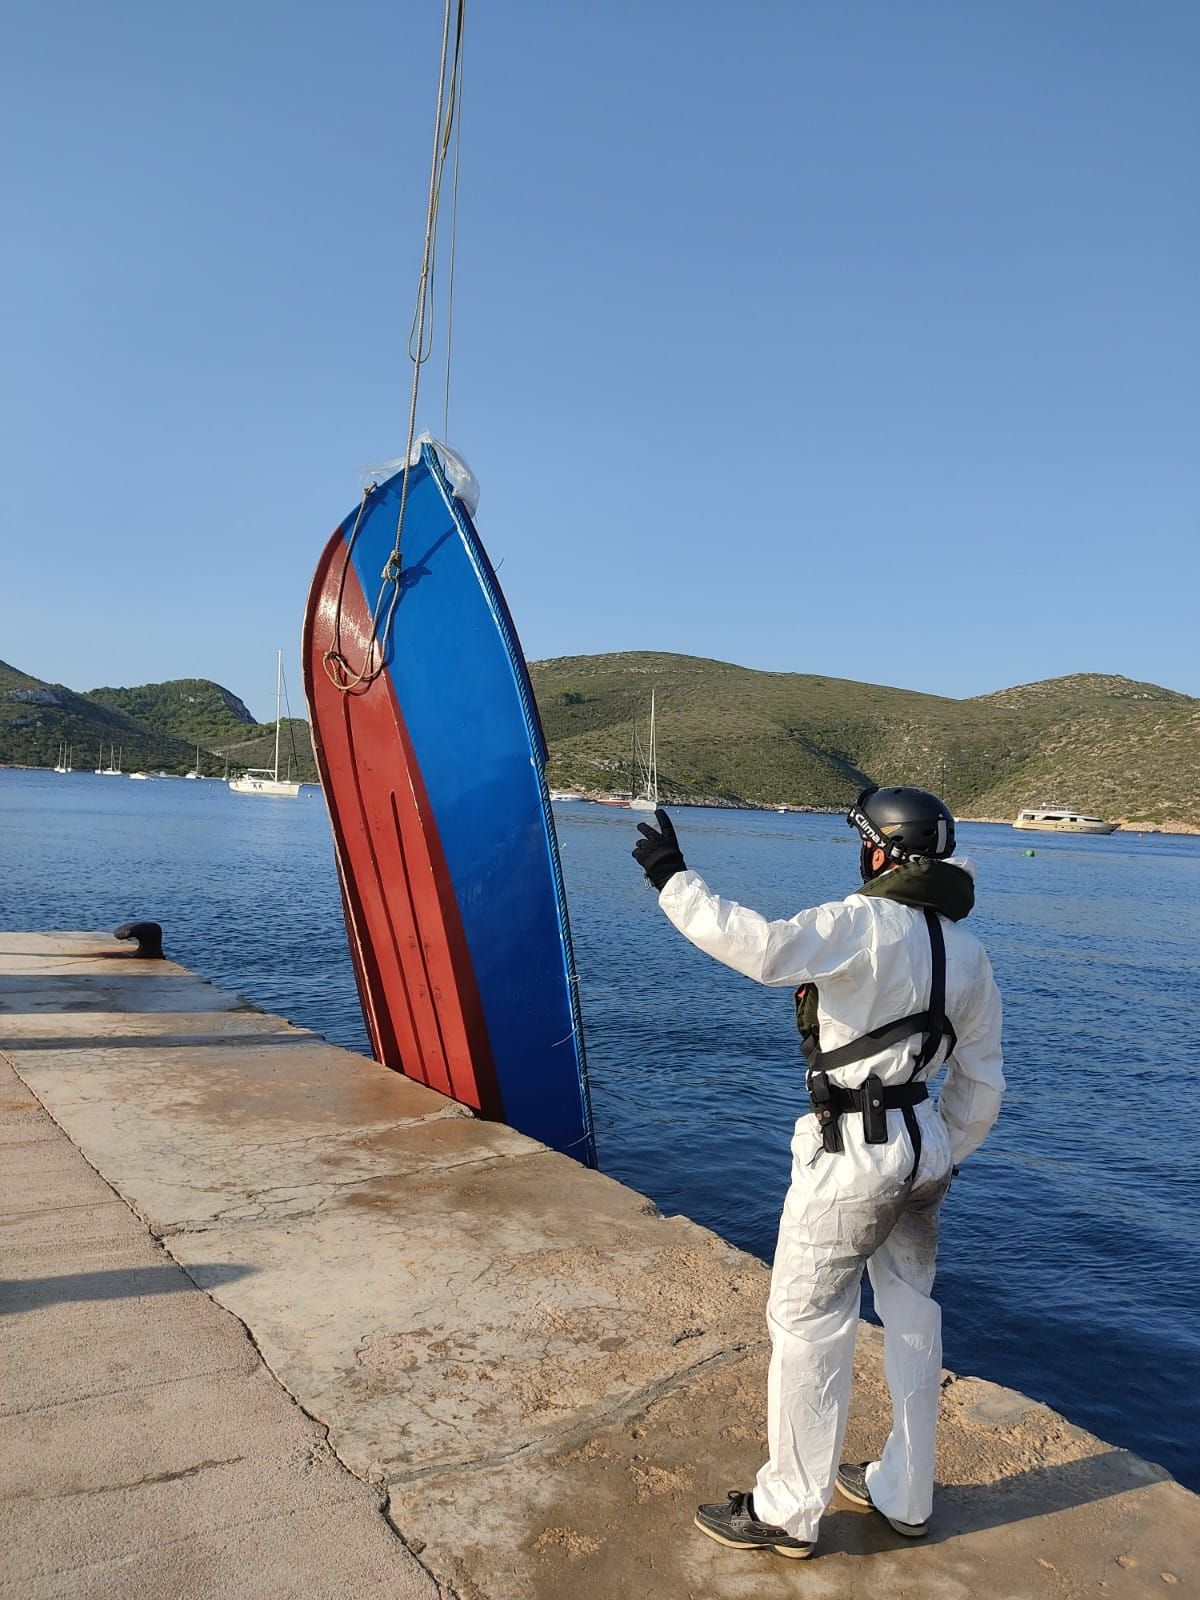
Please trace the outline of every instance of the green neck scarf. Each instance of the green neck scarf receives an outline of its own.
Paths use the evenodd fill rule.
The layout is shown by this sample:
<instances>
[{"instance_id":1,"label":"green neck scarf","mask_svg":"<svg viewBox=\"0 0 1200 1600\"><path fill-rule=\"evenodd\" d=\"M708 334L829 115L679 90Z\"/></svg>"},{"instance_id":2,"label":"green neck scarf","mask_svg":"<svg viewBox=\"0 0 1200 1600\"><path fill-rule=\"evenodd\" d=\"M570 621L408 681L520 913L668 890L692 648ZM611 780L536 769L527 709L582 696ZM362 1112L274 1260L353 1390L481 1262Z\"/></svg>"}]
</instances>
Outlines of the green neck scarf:
<instances>
[{"instance_id":1,"label":"green neck scarf","mask_svg":"<svg viewBox=\"0 0 1200 1600\"><path fill-rule=\"evenodd\" d=\"M898 903L918 908L929 907L956 922L965 918L974 906L974 884L970 874L960 867L933 858L918 858L884 871L856 891L866 896L887 898Z\"/></svg>"},{"instance_id":2,"label":"green neck scarf","mask_svg":"<svg viewBox=\"0 0 1200 1600\"><path fill-rule=\"evenodd\" d=\"M974 906L974 884L971 875L962 868L932 858L919 858L886 870L855 891L870 897L881 897L916 908L929 907L955 921L964 919ZM818 994L816 984L806 984L797 989L795 997L796 1019L801 1033L816 1033L818 1028Z\"/></svg>"}]
</instances>

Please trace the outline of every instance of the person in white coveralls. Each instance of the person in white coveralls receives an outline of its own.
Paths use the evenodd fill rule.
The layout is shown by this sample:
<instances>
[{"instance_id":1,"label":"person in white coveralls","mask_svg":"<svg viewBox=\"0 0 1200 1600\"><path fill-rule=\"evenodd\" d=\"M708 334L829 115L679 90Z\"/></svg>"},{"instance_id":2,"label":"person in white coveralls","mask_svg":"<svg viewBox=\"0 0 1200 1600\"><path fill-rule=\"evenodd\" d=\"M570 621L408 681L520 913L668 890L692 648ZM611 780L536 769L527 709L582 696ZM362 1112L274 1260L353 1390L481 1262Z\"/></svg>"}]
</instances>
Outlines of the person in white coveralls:
<instances>
[{"instance_id":1,"label":"person in white coveralls","mask_svg":"<svg viewBox=\"0 0 1200 1600\"><path fill-rule=\"evenodd\" d=\"M634 852L674 926L701 950L763 985L795 987L810 1109L795 1123L790 1181L779 1229L767 1311L772 1347L768 1383L768 1457L750 1491L730 1491L725 1504L700 1505L695 1524L709 1536L736 1549L769 1549L793 1559L810 1556L832 1491L878 1512L897 1533L914 1539L927 1533L932 1509L935 1437L941 1373L940 1310L932 1298L940 1207L955 1168L980 1146L997 1117L1003 1092L1000 998L984 948L962 923L974 904L974 863L954 856L954 819L940 798L919 789L896 787L865 790L847 817L862 837L860 889L779 922L714 894L696 872L687 869L668 814L656 812L657 829L643 823ZM864 1264L884 1328L884 1365L893 1408L892 1431L879 1461L841 1465ZM948 1071L936 1103L926 1085L944 1063Z\"/></svg>"}]
</instances>

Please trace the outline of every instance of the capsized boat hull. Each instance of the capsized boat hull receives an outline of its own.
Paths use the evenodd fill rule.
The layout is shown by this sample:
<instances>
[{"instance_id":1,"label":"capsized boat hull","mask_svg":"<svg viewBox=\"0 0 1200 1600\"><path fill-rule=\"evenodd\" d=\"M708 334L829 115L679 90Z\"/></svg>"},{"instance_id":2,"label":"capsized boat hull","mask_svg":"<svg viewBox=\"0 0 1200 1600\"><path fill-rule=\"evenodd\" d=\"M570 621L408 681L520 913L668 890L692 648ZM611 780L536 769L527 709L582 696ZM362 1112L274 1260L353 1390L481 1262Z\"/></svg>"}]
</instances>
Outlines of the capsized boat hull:
<instances>
[{"instance_id":1,"label":"capsized boat hull","mask_svg":"<svg viewBox=\"0 0 1200 1600\"><path fill-rule=\"evenodd\" d=\"M333 685L325 654L336 647L354 668L364 662L395 536L402 473L380 485L332 537L317 568L306 614L302 659L316 755L330 814L348 933L367 1029L378 1060L591 1165L595 1159L575 970L550 801L544 779L545 747L523 656L494 573L463 504L454 497L434 448L426 444L410 473L397 601L382 673L350 693Z\"/></svg>"}]
</instances>

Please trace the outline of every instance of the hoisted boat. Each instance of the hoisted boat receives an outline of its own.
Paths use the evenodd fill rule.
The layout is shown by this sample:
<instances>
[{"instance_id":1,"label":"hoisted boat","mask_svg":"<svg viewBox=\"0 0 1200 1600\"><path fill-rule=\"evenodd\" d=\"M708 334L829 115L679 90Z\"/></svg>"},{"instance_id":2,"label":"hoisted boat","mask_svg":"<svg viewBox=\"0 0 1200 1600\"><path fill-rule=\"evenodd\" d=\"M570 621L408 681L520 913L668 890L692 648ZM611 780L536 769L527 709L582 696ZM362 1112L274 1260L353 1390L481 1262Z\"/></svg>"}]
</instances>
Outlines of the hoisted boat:
<instances>
[{"instance_id":1,"label":"hoisted boat","mask_svg":"<svg viewBox=\"0 0 1200 1600\"><path fill-rule=\"evenodd\" d=\"M379 1061L588 1164L595 1162L576 974L546 773L546 745L517 633L475 524L476 481L456 451L416 432L421 369L432 349L432 297L438 205L460 97L463 0L446 0L424 247L410 339L411 399L404 455L363 490L362 500L325 546L309 596L301 651L314 746L328 807L352 957L371 1047ZM450 406L450 348L446 341L446 415ZM447 284L453 286L453 226Z\"/></svg>"},{"instance_id":2,"label":"hoisted boat","mask_svg":"<svg viewBox=\"0 0 1200 1600\"><path fill-rule=\"evenodd\" d=\"M401 471L368 492L360 508L335 532L317 568L305 620L303 662L316 756L331 818L345 916L365 1019L376 1059L589 1164L595 1161L577 986L551 803L545 780L546 748L523 655L499 585L461 493L461 463L447 448L426 441L408 471L403 550L392 594L387 577L405 474ZM369 667L364 681L344 678L345 649L352 647ZM373 620L391 612L391 624L378 639Z\"/></svg>"},{"instance_id":3,"label":"hoisted boat","mask_svg":"<svg viewBox=\"0 0 1200 1600\"><path fill-rule=\"evenodd\" d=\"M461 87L462 0L446 0L425 240L411 339L412 389L405 454L364 489L360 504L335 531L318 564L305 617L302 658L315 752L330 816L348 935L368 1034L377 1060L590 1165L595 1159L577 984L551 801L545 779L546 747L526 666L511 616L474 522L477 486L457 451L415 431L421 368L431 350L433 266L439 199Z\"/></svg>"}]
</instances>

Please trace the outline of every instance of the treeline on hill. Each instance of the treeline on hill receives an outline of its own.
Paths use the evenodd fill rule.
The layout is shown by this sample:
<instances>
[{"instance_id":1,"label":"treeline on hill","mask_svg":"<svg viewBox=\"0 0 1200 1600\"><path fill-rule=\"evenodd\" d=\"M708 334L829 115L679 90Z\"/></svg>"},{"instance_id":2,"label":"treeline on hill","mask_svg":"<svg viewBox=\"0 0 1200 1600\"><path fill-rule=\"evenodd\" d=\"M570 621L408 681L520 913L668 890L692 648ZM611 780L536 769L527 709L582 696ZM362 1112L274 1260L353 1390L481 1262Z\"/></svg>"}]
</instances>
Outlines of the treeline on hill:
<instances>
[{"instance_id":1,"label":"treeline on hill","mask_svg":"<svg viewBox=\"0 0 1200 1600\"><path fill-rule=\"evenodd\" d=\"M1043 802L1070 804L1131 825L1200 827L1200 699L1114 675L1080 674L959 700L815 675L761 672L703 658L640 652L560 658L531 664L531 675L550 751L550 785L596 793L628 793L634 784L634 742L646 742L651 690L656 697L660 793L668 800L735 805L841 807L869 782L913 783L940 791L962 816L1011 818L1021 806ZM53 766L61 744L73 744L75 767L95 767L101 743L122 748L124 768L182 773L199 761L206 776L272 765L275 726L256 724L242 701L213 681L194 679L77 693L0 664L0 763ZM305 781L317 780L307 722L294 718L283 725L280 768Z\"/></svg>"},{"instance_id":2,"label":"treeline on hill","mask_svg":"<svg viewBox=\"0 0 1200 1600\"><path fill-rule=\"evenodd\" d=\"M1170 690L1111 675L1079 674L962 701L816 675L761 672L699 658L654 652L557 658L533 664L531 674L551 754L550 781L556 787L629 792L635 736L645 746L652 688L656 694L659 791L668 798L717 800L728 804L842 806L869 782L909 783L941 791L963 816L1011 818L1023 804L1064 802L1128 824L1200 826L1200 701Z\"/></svg>"},{"instance_id":3,"label":"treeline on hill","mask_svg":"<svg viewBox=\"0 0 1200 1600\"><path fill-rule=\"evenodd\" d=\"M80 771L95 768L115 745L124 769L181 774L196 767L199 746L199 769L204 776L236 775L251 767L271 767L274 756L275 725L258 725L241 699L211 680L185 679L125 688L106 687L82 693L41 681L0 661L0 764L54 767L61 745L71 747L73 766ZM307 722L286 718L281 728L280 771L311 783L317 777Z\"/></svg>"}]
</instances>

